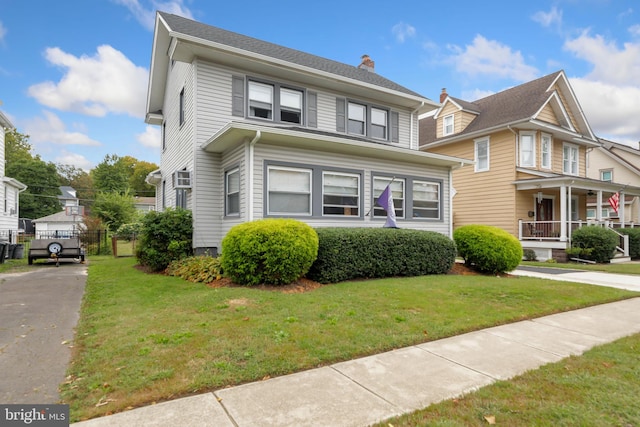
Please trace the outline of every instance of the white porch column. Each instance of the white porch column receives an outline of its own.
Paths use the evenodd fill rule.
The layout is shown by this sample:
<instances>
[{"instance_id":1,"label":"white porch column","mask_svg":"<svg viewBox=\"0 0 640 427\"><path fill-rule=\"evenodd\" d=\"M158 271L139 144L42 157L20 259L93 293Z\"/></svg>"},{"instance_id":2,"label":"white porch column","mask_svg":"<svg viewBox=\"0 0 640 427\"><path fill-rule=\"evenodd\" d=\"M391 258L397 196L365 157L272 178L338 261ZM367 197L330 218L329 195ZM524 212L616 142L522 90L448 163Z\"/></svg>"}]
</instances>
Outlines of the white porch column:
<instances>
[{"instance_id":1,"label":"white porch column","mask_svg":"<svg viewBox=\"0 0 640 427\"><path fill-rule=\"evenodd\" d=\"M599 224L602 220L602 191L598 189L597 193L596 210L596 220Z\"/></svg>"},{"instance_id":2,"label":"white porch column","mask_svg":"<svg viewBox=\"0 0 640 427\"><path fill-rule=\"evenodd\" d=\"M625 224L625 202L624 204L625 199L625 195L623 191L619 191L619 202L618 211L619 219L621 226L621 228L624 228Z\"/></svg>"},{"instance_id":3,"label":"white porch column","mask_svg":"<svg viewBox=\"0 0 640 427\"><path fill-rule=\"evenodd\" d=\"M567 242L567 188L563 183L560 187L560 211L561 215L560 222L560 241Z\"/></svg>"}]
</instances>

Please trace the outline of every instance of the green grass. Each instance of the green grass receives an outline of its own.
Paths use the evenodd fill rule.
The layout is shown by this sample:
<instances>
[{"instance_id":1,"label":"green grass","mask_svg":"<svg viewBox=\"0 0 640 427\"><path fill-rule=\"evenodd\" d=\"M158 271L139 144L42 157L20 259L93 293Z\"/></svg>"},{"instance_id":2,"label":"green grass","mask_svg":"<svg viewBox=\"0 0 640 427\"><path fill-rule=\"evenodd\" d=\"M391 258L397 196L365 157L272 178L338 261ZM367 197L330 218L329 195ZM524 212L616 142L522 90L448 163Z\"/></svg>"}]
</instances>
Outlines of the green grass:
<instances>
[{"instance_id":1,"label":"green grass","mask_svg":"<svg viewBox=\"0 0 640 427\"><path fill-rule=\"evenodd\" d=\"M323 286L310 292L293 294L243 287L213 288L167 276L145 274L134 267L134 258L91 257L87 283L68 382L62 386L62 400L70 405L72 422L138 406L294 372L492 326L639 295L625 290L523 277L457 276L449 275L355 281Z\"/></svg>"},{"instance_id":2,"label":"green grass","mask_svg":"<svg viewBox=\"0 0 640 427\"><path fill-rule=\"evenodd\" d=\"M572 262L566 263L554 263L542 262L524 261L520 264L523 266L537 266L555 268L575 269L582 270L608 272L606 273L640 275L640 262L624 263L598 264L588 264Z\"/></svg>"},{"instance_id":3,"label":"green grass","mask_svg":"<svg viewBox=\"0 0 640 427\"><path fill-rule=\"evenodd\" d=\"M637 401L640 391L640 368L637 363L640 350L640 333L609 344L597 347L579 357L573 356L553 364L549 364L508 381L501 381L460 398L432 405L425 409L380 423L378 427L439 426L488 426L487 417L494 417L496 425L515 427L527 426L640 426L640 406Z\"/></svg>"}]
</instances>

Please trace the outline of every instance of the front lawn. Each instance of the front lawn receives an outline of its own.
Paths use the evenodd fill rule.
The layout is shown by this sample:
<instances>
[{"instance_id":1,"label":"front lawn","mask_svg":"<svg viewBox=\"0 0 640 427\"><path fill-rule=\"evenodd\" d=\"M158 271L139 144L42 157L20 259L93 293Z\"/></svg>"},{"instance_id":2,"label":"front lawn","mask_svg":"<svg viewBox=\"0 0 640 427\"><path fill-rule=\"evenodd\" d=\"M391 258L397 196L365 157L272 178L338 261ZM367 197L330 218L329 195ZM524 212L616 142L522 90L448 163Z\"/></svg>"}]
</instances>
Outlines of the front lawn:
<instances>
[{"instance_id":1,"label":"front lawn","mask_svg":"<svg viewBox=\"0 0 640 427\"><path fill-rule=\"evenodd\" d=\"M214 288L167 276L146 274L136 269L134 258L90 257L89 274L68 380L62 387L62 400L70 405L72 422L152 403L303 370L497 325L635 296L639 293L610 288L524 277L446 275L354 281L322 286L311 291L290 293L243 287Z\"/></svg>"}]
</instances>

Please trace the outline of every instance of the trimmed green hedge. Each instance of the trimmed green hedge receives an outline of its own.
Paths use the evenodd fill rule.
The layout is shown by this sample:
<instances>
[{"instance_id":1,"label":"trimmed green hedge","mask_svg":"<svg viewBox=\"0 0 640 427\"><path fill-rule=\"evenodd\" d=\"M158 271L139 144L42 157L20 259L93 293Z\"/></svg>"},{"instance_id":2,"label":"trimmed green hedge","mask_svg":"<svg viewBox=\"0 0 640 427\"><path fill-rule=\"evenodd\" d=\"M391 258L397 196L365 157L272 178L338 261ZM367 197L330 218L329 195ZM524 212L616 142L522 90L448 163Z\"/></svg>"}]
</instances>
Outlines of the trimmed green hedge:
<instances>
[{"instance_id":1,"label":"trimmed green hedge","mask_svg":"<svg viewBox=\"0 0 640 427\"><path fill-rule=\"evenodd\" d=\"M617 234L610 229L598 226L585 226L575 230L572 234L572 246L584 249L593 249L584 258L600 263L604 263L609 262L614 255L616 247L619 243L619 238Z\"/></svg>"},{"instance_id":2,"label":"trimmed green hedge","mask_svg":"<svg viewBox=\"0 0 640 427\"><path fill-rule=\"evenodd\" d=\"M261 284L283 285L291 283L305 275L316 258L318 250L318 237L315 231L308 224L292 219L263 219L236 225L230 230L222 241L221 265L224 275L236 283L251 286Z\"/></svg>"},{"instance_id":3,"label":"trimmed green hedge","mask_svg":"<svg viewBox=\"0 0 640 427\"><path fill-rule=\"evenodd\" d=\"M523 257L523 249L518 239L502 229L493 226L472 224L460 227L455 230L453 236L458 249L458 254L464 259L466 264L481 272L495 274L502 273L514 270L520 263Z\"/></svg>"},{"instance_id":4,"label":"trimmed green hedge","mask_svg":"<svg viewBox=\"0 0 640 427\"><path fill-rule=\"evenodd\" d=\"M440 233L405 229L381 228L316 228L319 239L318 257L307 274L307 278L323 283L334 283L351 279L402 276L416 276L430 274L445 274L450 270L455 260L456 250L454 242Z\"/></svg>"},{"instance_id":5,"label":"trimmed green hedge","mask_svg":"<svg viewBox=\"0 0 640 427\"><path fill-rule=\"evenodd\" d=\"M640 258L640 228L624 228L616 230L622 234L625 234L629 236L629 254L632 259L636 259Z\"/></svg>"}]
</instances>

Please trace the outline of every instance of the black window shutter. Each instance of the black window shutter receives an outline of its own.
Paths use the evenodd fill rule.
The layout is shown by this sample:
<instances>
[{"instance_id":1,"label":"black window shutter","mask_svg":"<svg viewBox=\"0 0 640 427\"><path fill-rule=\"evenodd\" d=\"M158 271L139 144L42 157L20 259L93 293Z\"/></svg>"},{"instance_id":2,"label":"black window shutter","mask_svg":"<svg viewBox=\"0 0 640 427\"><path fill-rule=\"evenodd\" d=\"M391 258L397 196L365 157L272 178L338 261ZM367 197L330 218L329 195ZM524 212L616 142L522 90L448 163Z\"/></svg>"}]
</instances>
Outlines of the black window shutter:
<instances>
[{"instance_id":1,"label":"black window shutter","mask_svg":"<svg viewBox=\"0 0 640 427\"><path fill-rule=\"evenodd\" d=\"M399 142L399 113L397 112L391 112L391 141L394 142Z\"/></svg>"},{"instance_id":2,"label":"black window shutter","mask_svg":"<svg viewBox=\"0 0 640 427\"><path fill-rule=\"evenodd\" d=\"M343 98L336 98L336 132L346 132L346 100Z\"/></svg>"},{"instance_id":3,"label":"black window shutter","mask_svg":"<svg viewBox=\"0 0 640 427\"><path fill-rule=\"evenodd\" d=\"M318 128L317 119L317 93L313 92L307 92L307 103L308 107L307 118L307 126L309 127Z\"/></svg>"},{"instance_id":4,"label":"black window shutter","mask_svg":"<svg viewBox=\"0 0 640 427\"><path fill-rule=\"evenodd\" d=\"M244 117L244 78L240 76L232 76L232 115Z\"/></svg>"}]
</instances>

